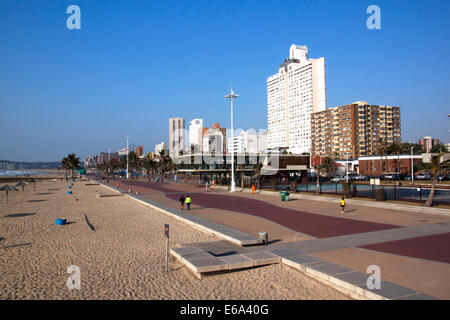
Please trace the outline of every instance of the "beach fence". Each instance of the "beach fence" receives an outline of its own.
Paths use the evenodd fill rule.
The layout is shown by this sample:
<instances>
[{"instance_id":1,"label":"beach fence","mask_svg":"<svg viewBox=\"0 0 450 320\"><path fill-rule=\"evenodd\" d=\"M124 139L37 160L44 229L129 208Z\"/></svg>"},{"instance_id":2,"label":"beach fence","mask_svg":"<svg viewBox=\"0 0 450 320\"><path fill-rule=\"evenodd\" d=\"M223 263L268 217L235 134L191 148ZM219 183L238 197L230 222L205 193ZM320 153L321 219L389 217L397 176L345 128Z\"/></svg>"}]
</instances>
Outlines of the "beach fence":
<instances>
[{"instance_id":1,"label":"beach fence","mask_svg":"<svg viewBox=\"0 0 450 320\"><path fill-rule=\"evenodd\" d=\"M425 203L431 191L431 187L422 185L407 186L395 185L368 185L352 183L339 183L321 182L318 189L320 195L327 195L351 198L359 198L372 199L380 201L390 200L391 201L403 201L421 203ZM277 185L276 190L288 190L292 192L317 194L317 183L311 182L298 184L297 189L293 190L291 184ZM436 186L432 203L439 204L450 205L450 188L441 186ZM264 185L265 188L273 188L273 186Z\"/></svg>"}]
</instances>

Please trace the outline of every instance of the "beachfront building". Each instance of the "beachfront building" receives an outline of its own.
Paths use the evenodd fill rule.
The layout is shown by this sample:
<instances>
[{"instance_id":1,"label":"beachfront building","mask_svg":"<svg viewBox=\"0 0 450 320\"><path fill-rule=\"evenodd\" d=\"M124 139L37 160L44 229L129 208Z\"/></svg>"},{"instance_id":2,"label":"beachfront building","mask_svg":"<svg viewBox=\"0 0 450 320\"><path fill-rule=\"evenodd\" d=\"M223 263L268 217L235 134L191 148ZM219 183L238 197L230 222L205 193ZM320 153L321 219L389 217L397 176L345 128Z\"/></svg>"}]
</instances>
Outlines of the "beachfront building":
<instances>
[{"instance_id":1,"label":"beachfront building","mask_svg":"<svg viewBox=\"0 0 450 320\"><path fill-rule=\"evenodd\" d=\"M258 133L249 131L243 131L238 134L232 138L228 138L228 149L229 151L233 150L235 154L236 153L260 153L264 152L267 148L267 130L262 130Z\"/></svg>"},{"instance_id":2,"label":"beachfront building","mask_svg":"<svg viewBox=\"0 0 450 320\"><path fill-rule=\"evenodd\" d=\"M144 155L144 149L143 145L139 145L141 146L137 146L135 150L136 150L136 155L139 157L143 157Z\"/></svg>"},{"instance_id":3,"label":"beachfront building","mask_svg":"<svg viewBox=\"0 0 450 320\"><path fill-rule=\"evenodd\" d=\"M169 118L169 154L170 158L174 159L176 157L180 156L184 150L184 141L185 121L183 118Z\"/></svg>"},{"instance_id":4,"label":"beachfront building","mask_svg":"<svg viewBox=\"0 0 450 320\"><path fill-rule=\"evenodd\" d=\"M253 183L264 186L289 184L294 181L305 183L308 175L309 166L310 160L308 155L281 154L274 153L270 154L258 154L242 156L234 153L234 164L238 167L235 171L235 180L237 186L249 186ZM201 182L216 180L219 185L231 185L231 153L224 153L219 155L216 154L213 161L209 158L201 154L189 155L184 155L179 157L180 164L177 167L177 173L184 174L193 177L198 177ZM255 170L257 162L262 165L258 175ZM198 159L198 161L192 161L193 157Z\"/></svg>"},{"instance_id":5,"label":"beachfront building","mask_svg":"<svg viewBox=\"0 0 450 320\"><path fill-rule=\"evenodd\" d=\"M391 174L400 174L411 175L411 159L413 164L417 164L423 161L422 155L418 155L391 155L380 157L381 156L376 156L360 157L358 160L359 174L370 176L375 176Z\"/></svg>"},{"instance_id":6,"label":"beachfront building","mask_svg":"<svg viewBox=\"0 0 450 320\"><path fill-rule=\"evenodd\" d=\"M287 151L294 153L310 152L311 144L311 113L326 110L325 63L324 57L317 59L312 59L308 58L308 50L306 46L300 46L292 44L290 48L289 57L280 65L277 73L267 78L268 133L267 138L268 149L287 149Z\"/></svg>"},{"instance_id":7,"label":"beachfront building","mask_svg":"<svg viewBox=\"0 0 450 320\"><path fill-rule=\"evenodd\" d=\"M422 151L426 153L430 153L432 148L440 143L440 142L437 138L433 138L430 136L426 136L421 139L419 139L418 144L422 145Z\"/></svg>"},{"instance_id":8,"label":"beachfront building","mask_svg":"<svg viewBox=\"0 0 450 320\"><path fill-rule=\"evenodd\" d=\"M193 119L193 120L189 122L189 148L193 147L195 151L201 152L202 150L203 136L203 119Z\"/></svg>"},{"instance_id":9,"label":"beachfront building","mask_svg":"<svg viewBox=\"0 0 450 320\"><path fill-rule=\"evenodd\" d=\"M377 149L380 139L381 139L389 144L401 142L400 108L391 106L370 105L365 101L359 101L348 105L332 108L311 114L311 154L314 156L327 156L341 159L345 159L349 158L353 159L362 156L369 156L377 154Z\"/></svg>"},{"instance_id":10,"label":"beachfront building","mask_svg":"<svg viewBox=\"0 0 450 320\"><path fill-rule=\"evenodd\" d=\"M167 154L167 146L165 142L161 142L160 144L155 145L155 155L158 156L160 155L161 151L163 151L164 150Z\"/></svg>"},{"instance_id":11,"label":"beachfront building","mask_svg":"<svg viewBox=\"0 0 450 320\"><path fill-rule=\"evenodd\" d=\"M119 155L117 152L113 153L109 152L101 152L98 157L97 160L97 164L103 164L110 161L111 160L116 159L114 160L119 160Z\"/></svg>"},{"instance_id":12,"label":"beachfront building","mask_svg":"<svg viewBox=\"0 0 450 320\"><path fill-rule=\"evenodd\" d=\"M211 131L206 132L203 138L202 144L203 146L203 152L219 153L223 153L224 151L224 136L222 132L220 131L215 130L211 130Z\"/></svg>"},{"instance_id":13,"label":"beachfront building","mask_svg":"<svg viewBox=\"0 0 450 320\"><path fill-rule=\"evenodd\" d=\"M226 128L221 128L219 123L213 123L212 127L211 128L205 127L203 127L202 132L202 140L203 138L202 147L202 151L207 152L211 149L210 148L205 146L204 142L204 138L208 135L212 135L211 134L217 133L217 136L221 136L219 135L221 134L223 144L221 148L217 148L223 151L220 152L225 152L227 147L226 145L227 141L226 139L227 135L227 131ZM208 150L204 148L209 148Z\"/></svg>"},{"instance_id":14,"label":"beachfront building","mask_svg":"<svg viewBox=\"0 0 450 320\"><path fill-rule=\"evenodd\" d=\"M126 158L128 154L130 151L130 149L127 150L127 148L122 148L124 149L121 149L117 151L119 158L119 159Z\"/></svg>"},{"instance_id":15,"label":"beachfront building","mask_svg":"<svg viewBox=\"0 0 450 320\"><path fill-rule=\"evenodd\" d=\"M97 165L98 161L98 156L96 155L92 155L88 157L84 160L84 167L86 168L95 167ZM1 165L0 167L1 169Z\"/></svg>"}]
</instances>

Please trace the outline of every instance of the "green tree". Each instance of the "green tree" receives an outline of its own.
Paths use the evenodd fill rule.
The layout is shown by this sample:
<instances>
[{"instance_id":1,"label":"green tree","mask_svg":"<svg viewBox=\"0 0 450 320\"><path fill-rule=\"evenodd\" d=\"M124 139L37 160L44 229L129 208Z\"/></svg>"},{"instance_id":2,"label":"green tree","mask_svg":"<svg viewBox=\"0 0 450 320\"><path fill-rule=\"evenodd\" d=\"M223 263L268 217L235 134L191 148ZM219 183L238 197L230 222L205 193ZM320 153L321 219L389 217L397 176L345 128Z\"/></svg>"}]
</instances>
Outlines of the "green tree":
<instances>
[{"instance_id":1,"label":"green tree","mask_svg":"<svg viewBox=\"0 0 450 320\"><path fill-rule=\"evenodd\" d=\"M385 166L385 164L383 164L383 156L387 156L388 146L388 144L386 140L382 138L379 138L377 142L376 149L377 155L381 156L380 157L380 177L381 177L383 173L383 169Z\"/></svg>"},{"instance_id":2,"label":"green tree","mask_svg":"<svg viewBox=\"0 0 450 320\"><path fill-rule=\"evenodd\" d=\"M333 158L329 157L325 157L318 165L312 166L314 167L316 171L317 181L316 190L316 194L319 195L320 187L320 177L321 173L324 173L327 177L331 177L334 173L337 167L337 164Z\"/></svg>"},{"instance_id":3,"label":"green tree","mask_svg":"<svg viewBox=\"0 0 450 320\"><path fill-rule=\"evenodd\" d=\"M74 176L74 171L81 168L81 165L80 160L73 152L66 157L61 160L62 166L66 171L66 176L68 171L70 171L72 179Z\"/></svg>"},{"instance_id":4,"label":"green tree","mask_svg":"<svg viewBox=\"0 0 450 320\"><path fill-rule=\"evenodd\" d=\"M431 161L431 165L430 172L432 176L432 188L430 192L429 196L425 204L425 206L429 207L432 206L435 189L435 188L437 181L437 177L446 166L447 168L448 162L448 160L446 163L442 163L441 159L444 154L445 153L442 153L436 156L432 156Z\"/></svg>"}]
</instances>

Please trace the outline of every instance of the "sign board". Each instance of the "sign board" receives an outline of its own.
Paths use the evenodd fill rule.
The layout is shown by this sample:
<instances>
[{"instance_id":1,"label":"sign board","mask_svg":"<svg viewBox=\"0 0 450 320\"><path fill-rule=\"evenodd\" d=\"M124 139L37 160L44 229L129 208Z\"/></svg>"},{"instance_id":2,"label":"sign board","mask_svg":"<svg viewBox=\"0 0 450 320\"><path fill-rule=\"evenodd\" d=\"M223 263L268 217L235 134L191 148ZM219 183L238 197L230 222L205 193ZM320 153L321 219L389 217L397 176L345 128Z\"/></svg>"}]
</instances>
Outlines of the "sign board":
<instances>
[{"instance_id":1,"label":"sign board","mask_svg":"<svg viewBox=\"0 0 450 320\"><path fill-rule=\"evenodd\" d=\"M378 178L371 178L370 181L370 185L380 185L380 179Z\"/></svg>"},{"instance_id":2,"label":"sign board","mask_svg":"<svg viewBox=\"0 0 450 320\"><path fill-rule=\"evenodd\" d=\"M169 224L165 224L164 229L166 239L167 238L169 238Z\"/></svg>"}]
</instances>

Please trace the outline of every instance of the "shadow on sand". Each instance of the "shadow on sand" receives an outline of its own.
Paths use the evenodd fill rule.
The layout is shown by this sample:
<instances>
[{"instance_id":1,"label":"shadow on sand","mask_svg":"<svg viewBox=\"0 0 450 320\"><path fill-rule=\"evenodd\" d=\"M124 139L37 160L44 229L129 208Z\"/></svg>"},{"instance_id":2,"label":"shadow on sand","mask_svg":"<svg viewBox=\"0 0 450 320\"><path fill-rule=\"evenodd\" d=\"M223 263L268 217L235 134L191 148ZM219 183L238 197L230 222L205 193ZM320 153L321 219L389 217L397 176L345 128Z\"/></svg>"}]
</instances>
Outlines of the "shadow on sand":
<instances>
[{"instance_id":1,"label":"shadow on sand","mask_svg":"<svg viewBox=\"0 0 450 320\"><path fill-rule=\"evenodd\" d=\"M4 249L19 247L25 246L32 245L32 243L25 243L21 244L18 244L1 247Z\"/></svg>"},{"instance_id":2,"label":"shadow on sand","mask_svg":"<svg viewBox=\"0 0 450 320\"><path fill-rule=\"evenodd\" d=\"M36 215L36 213L18 213L14 214L9 214L4 216L4 217L9 218L23 217Z\"/></svg>"}]
</instances>

